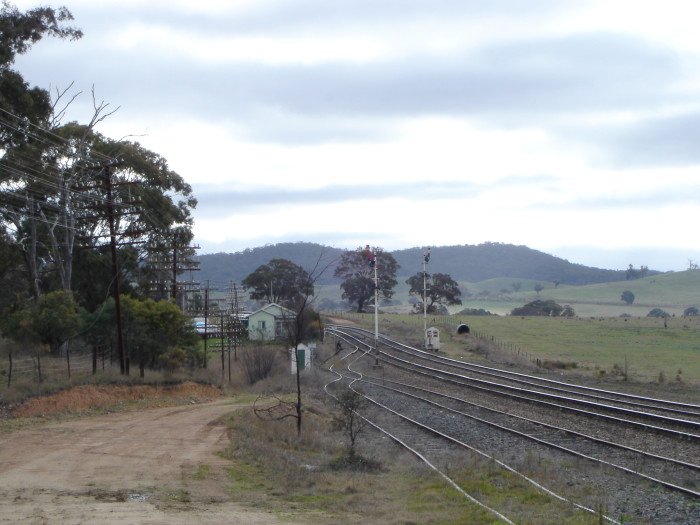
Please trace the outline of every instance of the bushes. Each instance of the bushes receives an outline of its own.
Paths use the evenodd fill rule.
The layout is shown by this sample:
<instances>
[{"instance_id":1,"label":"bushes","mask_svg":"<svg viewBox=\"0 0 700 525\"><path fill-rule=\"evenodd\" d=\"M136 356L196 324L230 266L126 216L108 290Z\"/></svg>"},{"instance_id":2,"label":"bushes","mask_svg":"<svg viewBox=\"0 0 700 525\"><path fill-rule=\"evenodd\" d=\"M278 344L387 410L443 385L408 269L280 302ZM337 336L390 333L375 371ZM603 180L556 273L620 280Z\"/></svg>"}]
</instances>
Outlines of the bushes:
<instances>
[{"instance_id":1,"label":"bushes","mask_svg":"<svg viewBox=\"0 0 700 525\"><path fill-rule=\"evenodd\" d=\"M277 350L272 347L259 346L252 348L247 348L241 352L241 362L244 375L248 384L252 384L269 376L272 372L276 358Z\"/></svg>"},{"instance_id":2,"label":"bushes","mask_svg":"<svg viewBox=\"0 0 700 525\"><path fill-rule=\"evenodd\" d=\"M487 316L496 315L485 309L481 308L477 309L478 308L465 308L455 314L455 315L459 315L482 316Z\"/></svg>"},{"instance_id":3,"label":"bushes","mask_svg":"<svg viewBox=\"0 0 700 525\"><path fill-rule=\"evenodd\" d=\"M646 317L666 318L671 316L667 313L667 312L660 308L655 308L651 310L650 310Z\"/></svg>"},{"instance_id":4,"label":"bushes","mask_svg":"<svg viewBox=\"0 0 700 525\"><path fill-rule=\"evenodd\" d=\"M564 310L562 306L552 300L535 300L520 307L516 308L511 311L511 315L516 316L560 316ZM572 309L570 313L574 313Z\"/></svg>"},{"instance_id":5,"label":"bushes","mask_svg":"<svg viewBox=\"0 0 700 525\"><path fill-rule=\"evenodd\" d=\"M187 353L182 348L176 347L171 347L162 354L160 355L159 360L166 372L173 373L182 367L187 358Z\"/></svg>"}]
</instances>

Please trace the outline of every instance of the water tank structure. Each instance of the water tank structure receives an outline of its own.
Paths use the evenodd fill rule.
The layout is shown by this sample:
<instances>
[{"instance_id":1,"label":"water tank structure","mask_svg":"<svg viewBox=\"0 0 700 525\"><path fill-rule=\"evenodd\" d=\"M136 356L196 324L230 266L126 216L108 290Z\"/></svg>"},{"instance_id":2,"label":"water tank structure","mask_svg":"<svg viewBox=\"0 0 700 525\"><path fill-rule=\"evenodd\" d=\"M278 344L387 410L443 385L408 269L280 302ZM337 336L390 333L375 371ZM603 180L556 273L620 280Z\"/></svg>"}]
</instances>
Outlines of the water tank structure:
<instances>
[{"instance_id":1,"label":"water tank structure","mask_svg":"<svg viewBox=\"0 0 700 525\"><path fill-rule=\"evenodd\" d=\"M424 346L426 350L437 351L440 349L439 329L432 327L428 327L425 332L425 344Z\"/></svg>"}]
</instances>

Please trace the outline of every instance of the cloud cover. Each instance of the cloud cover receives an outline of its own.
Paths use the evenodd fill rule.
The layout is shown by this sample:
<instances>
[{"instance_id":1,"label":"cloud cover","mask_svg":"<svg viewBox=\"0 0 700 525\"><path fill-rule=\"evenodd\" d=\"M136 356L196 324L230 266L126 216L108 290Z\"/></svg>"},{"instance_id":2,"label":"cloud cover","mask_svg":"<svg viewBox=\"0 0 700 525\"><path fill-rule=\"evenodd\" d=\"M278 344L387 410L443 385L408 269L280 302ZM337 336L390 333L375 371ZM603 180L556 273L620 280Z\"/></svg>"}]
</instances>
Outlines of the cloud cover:
<instances>
[{"instance_id":1,"label":"cloud cover","mask_svg":"<svg viewBox=\"0 0 700 525\"><path fill-rule=\"evenodd\" d=\"M675 253L694 250L694 240L682 231L669 232L669 220L683 223L698 213L694 136L700 125L698 62L700 41L689 23L698 8L691 2L673 1L664 7L629 2L479 1L267 1L132 2L75 2L69 5L86 36L79 42L42 41L16 65L34 84L66 86L72 79L83 90L94 84L99 96L123 108L102 130L110 135L143 134L139 141L163 155L194 187L200 203L196 216L198 242L209 250L240 250L250 244L283 240L319 240L332 245L380 244L394 248L424 244L476 243L488 240L524 244L551 252L561 246L664 250L676 250L667 268L683 268ZM84 98L73 109L74 118L84 118L91 102ZM634 232L610 227L626 223L639 226Z\"/></svg>"}]
</instances>

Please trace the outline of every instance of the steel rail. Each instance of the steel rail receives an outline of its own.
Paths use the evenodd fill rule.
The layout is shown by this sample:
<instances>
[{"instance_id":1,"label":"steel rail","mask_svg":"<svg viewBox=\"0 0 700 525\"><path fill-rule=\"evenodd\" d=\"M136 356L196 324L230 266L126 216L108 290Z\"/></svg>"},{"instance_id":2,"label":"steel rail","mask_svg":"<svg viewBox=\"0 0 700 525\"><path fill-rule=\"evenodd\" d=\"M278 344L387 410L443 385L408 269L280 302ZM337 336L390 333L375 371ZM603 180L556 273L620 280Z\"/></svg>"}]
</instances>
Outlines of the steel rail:
<instances>
[{"instance_id":1,"label":"steel rail","mask_svg":"<svg viewBox=\"0 0 700 525\"><path fill-rule=\"evenodd\" d=\"M439 408L485 424L541 444L587 460L605 465L639 477L696 498L700 498L700 493L689 488L666 481L612 462L583 453L564 446L528 434L524 432L501 425L447 406L420 396L375 382L364 379L358 380L366 383L395 392ZM584 435L554 426L549 427L589 439L589 436ZM430 392L436 395L446 397L460 401L460 399L434 392ZM695 469L700 469L699 465L684 464ZM633 450L645 456L654 457L644 452ZM402 384L410 388L423 389L410 385ZM672 459L673 463L684 463Z\"/></svg>"},{"instance_id":2,"label":"steel rail","mask_svg":"<svg viewBox=\"0 0 700 525\"><path fill-rule=\"evenodd\" d=\"M446 434L438 430L413 419L391 408L386 406L363 393L352 388L352 384L356 381L352 381L348 387L355 392L362 396L375 405L391 413L415 426L435 435L449 442L476 453L492 461L511 473L525 480L540 490L558 500L574 506L579 509L586 511L592 514L597 514L596 511L578 503L571 501L547 488L512 467L490 455L464 442ZM358 380L362 378L362 374L360 372L353 370L347 364L347 370L359 376ZM602 515L605 520L615 524L620 523L609 517ZM368 355L372 349L371 345L365 343L370 349L362 355Z\"/></svg>"},{"instance_id":3,"label":"steel rail","mask_svg":"<svg viewBox=\"0 0 700 525\"><path fill-rule=\"evenodd\" d=\"M700 418L700 408L696 411L672 407L677 405L673 402L674 406L662 406L669 401L654 399L657 405L649 404L653 401L643 402L626 399L626 394L618 393L602 395L588 392L595 389L563 383L570 388L563 388L556 386L551 386L540 383L548 380L530 376L533 380L528 380L517 377L510 377L516 373L505 371L498 372L480 370L474 365L445 357L432 355L417 349L410 348L410 350L397 349L429 362L491 377L498 378L530 387L597 400L601 400L633 407L654 410L666 413ZM399 342L384 337L386 345L394 347L407 347ZM580 391L576 389L584 389L587 391ZM684 405L693 407L695 405ZM612 397L614 395L619 397Z\"/></svg>"},{"instance_id":4,"label":"steel rail","mask_svg":"<svg viewBox=\"0 0 700 525\"><path fill-rule=\"evenodd\" d=\"M564 395L550 393L528 388L522 388L501 383L491 382L486 382L502 388L508 388L517 391L529 393L546 398L550 398L611 411L620 412L649 419L656 420L700 430L700 421L696 421L685 419L681 419L650 412L635 410L605 403L601 403ZM396 348L391 344L383 343L386 345L400 352L405 353L414 358L426 360L443 365L444 363L413 354L412 352ZM565 392L563 389L554 389L551 387L540 387L529 382L528 385ZM502 376L496 376L509 381L523 383L523 381L506 378ZM471 380L478 381L484 381L473 377L465 376L461 376ZM466 368L453 365L444 365L453 367L463 371ZM658 410L669 410L659 407L652 407ZM449 370L433 369L449 373ZM595 397L588 394L582 394L588 397ZM618 403L633 404L620 401Z\"/></svg>"},{"instance_id":5,"label":"steel rail","mask_svg":"<svg viewBox=\"0 0 700 525\"><path fill-rule=\"evenodd\" d=\"M380 426L361 414L356 414L374 428L384 434L414 455L426 464L431 469L444 479L447 483L468 500L491 513L509 525L516 525L512 521L496 510L480 501L468 493L453 480L442 471L417 450L409 445L397 436ZM338 398L328 390L328 386L342 380L344 376L333 369L333 364L328 370L337 375L336 379L324 385L323 389L329 396L338 401ZM344 359L349 356L345 356Z\"/></svg>"},{"instance_id":6,"label":"steel rail","mask_svg":"<svg viewBox=\"0 0 700 525\"><path fill-rule=\"evenodd\" d=\"M473 363L469 363L443 356L437 356L433 353L409 346L380 334L380 338L415 354L422 355L425 359L437 362L442 362L453 366L496 377L504 378L514 375L515 379L509 377L508 380L554 390L574 393L578 395L602 399L637 406L700 417L700 405L631 394L568 383L532 375L509 371ZM343 329L352 330L365 334L366 330L359 327L331 325L330 329L337 326ZM666 405L668 408L638 402L644 401L661 405ZM538 384L532 381L557 385L557 387ZM617 399L599 394L608 394L623 399ZM580 389L585 392L575 392Z\"/></svg>"},{"instance_id":7,"label":"steel rail","mask_svg":"<svg viewBox=\"0 0 700 525\"><path fill-rule=\"evenodd\" d=\"M539 404L576 413L608 420L613 422L631 425L692 440L700 440L700 435L681 431L642 422L565 405L545 400L528 397L512 391L543 397L553 397L561 402L567 399L560 396L535 392L520 388L469 377L454 373L426 366L399 358L380 351L379 353L391 361L385 361L389 364L433 378L470 388L523 401ZM649 413L633 411L612 406L612 410L620 411L627 414L649 416ZM573 402L591 405L599 408L603 405L573 399ZM392 361L397 361L405 366L398 365ZM327 330L338 331L327 326ZM345 333L346 337L352 335ZM501 390L494 389L493 387L500 388ZM676 422L672 418L666 418Z\"/></svg>"},{"instance_id":8,"label":"steel rail","mask_svg":"<svg viewBox=\"0 0 700 525\"><path fill-rule=\"evenodd\" d=\"M387 383L403 386L455 401L483 410L511 418L520 420L550 429L559 431L594 442L642 455L649 458L677 465L682 467L700 471L700 465L691 463L673 458L652 453L618 443L593 436L526 417L493 408L442 392L399 381L371 376L365 376Z\"/></svg>"}]
</instances>

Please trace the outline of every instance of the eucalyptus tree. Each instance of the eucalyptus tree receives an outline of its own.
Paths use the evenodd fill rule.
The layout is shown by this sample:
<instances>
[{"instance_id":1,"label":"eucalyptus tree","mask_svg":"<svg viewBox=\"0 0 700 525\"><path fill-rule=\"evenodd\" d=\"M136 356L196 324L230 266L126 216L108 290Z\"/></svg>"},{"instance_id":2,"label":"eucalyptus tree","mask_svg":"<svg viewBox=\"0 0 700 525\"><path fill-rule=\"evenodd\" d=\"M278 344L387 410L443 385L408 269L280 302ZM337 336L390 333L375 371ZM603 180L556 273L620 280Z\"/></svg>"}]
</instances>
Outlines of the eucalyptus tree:
<instances>
[{"instance_id":1,"label":"eucalyptus tree","mask_svg":"<svg viewBox=\"0 0 700 525\"><path fill-rule=\"evenodd\" d=\"M376 264L379 290L385 299L390 299L393 295L393 288L397 285L396 272L399 266L394 257L389 253L380 248L376 248L370 258L367 253L367 248L358 247L356 250L343 253L334 273L335 277L342 279L341 288L343 290L342 297L352 303L357 304L357 312L362 312L365 306L374 295L375 286L374 277L374 264Z\"/></svg>"},{"instance_id":2,"label":"eucalyptus tree","mask_svg":"<svg viewBox=\"0 0 700 525\"><path fill-rule=\"evenodd\" d=\"M82 31L67 24L74 19L69 10L65 8L38 7L21 13L14 5L4 1L0 7L0 120L4 121L0 129L0 147L4 149L29 141L32 135L5 118L9 115L21 115L26 122L46 126L52 112L52 107L49 92L37 87L30 87L21 74L12 68L16 57L28 51L31 46L47 36L75 40L82 37Z\"/></svg>"},{"instance_id":3,"label":"eucalyptus tree","mask_svg":"<svg viewBox=\"0 0 700 525\"><path fill-rule=\"evenodd\" d=\"M42 266L41 257L42 247L39 242L37 199L41 200L41 193L26 183L17 185L18 180L30 173L40 173L35 167L35 160L42 147L41 137L35 132L39 129L50 127L55 107L47 90L29 85L13 67L16 56L27 52L33 45L46 36L75 40L83 36L80 30L66 24L74 18L64 6L59 8L41 7L22 12L8 2L4 2L0 8L0 174L2 195L0 195L0 220L12 226L16 233L16 241L20 244L27 269L30 289L36 299L40 294L39 286Z\"/></svg>"},{"instance_id":4,"label":"eucalyptus tree","mask_svg":"<svg viewBox=\"0 0 700 525\"><path fill-rule=\"evenodd\" d=\"M296 303L300 298L313 296L314 292L313 280L305 269L289 260L276 258L271 260L266 264L261 265L242 281L243 287L248 290L250 298L254 300L265 300L270 303Z\"/></svg>"},{"instance_id":5,"label":"eucalyptus tree","mask_svg":"<svg viewBox=\"0 0 700 525\"><path fill-rule=\"evenodd\" d=\"M426 275L426 288L425 292L426 298L426 313L435 313L439 306L461 305L461 291L458 284L450 275L441 273L431 274ZM418 297L420 301L414 305L414 309L418 312L423 312L424 278L422 272L419 272L409 278L406 282L410 286L409 295Z\"/></svg>"}]
</instances>

